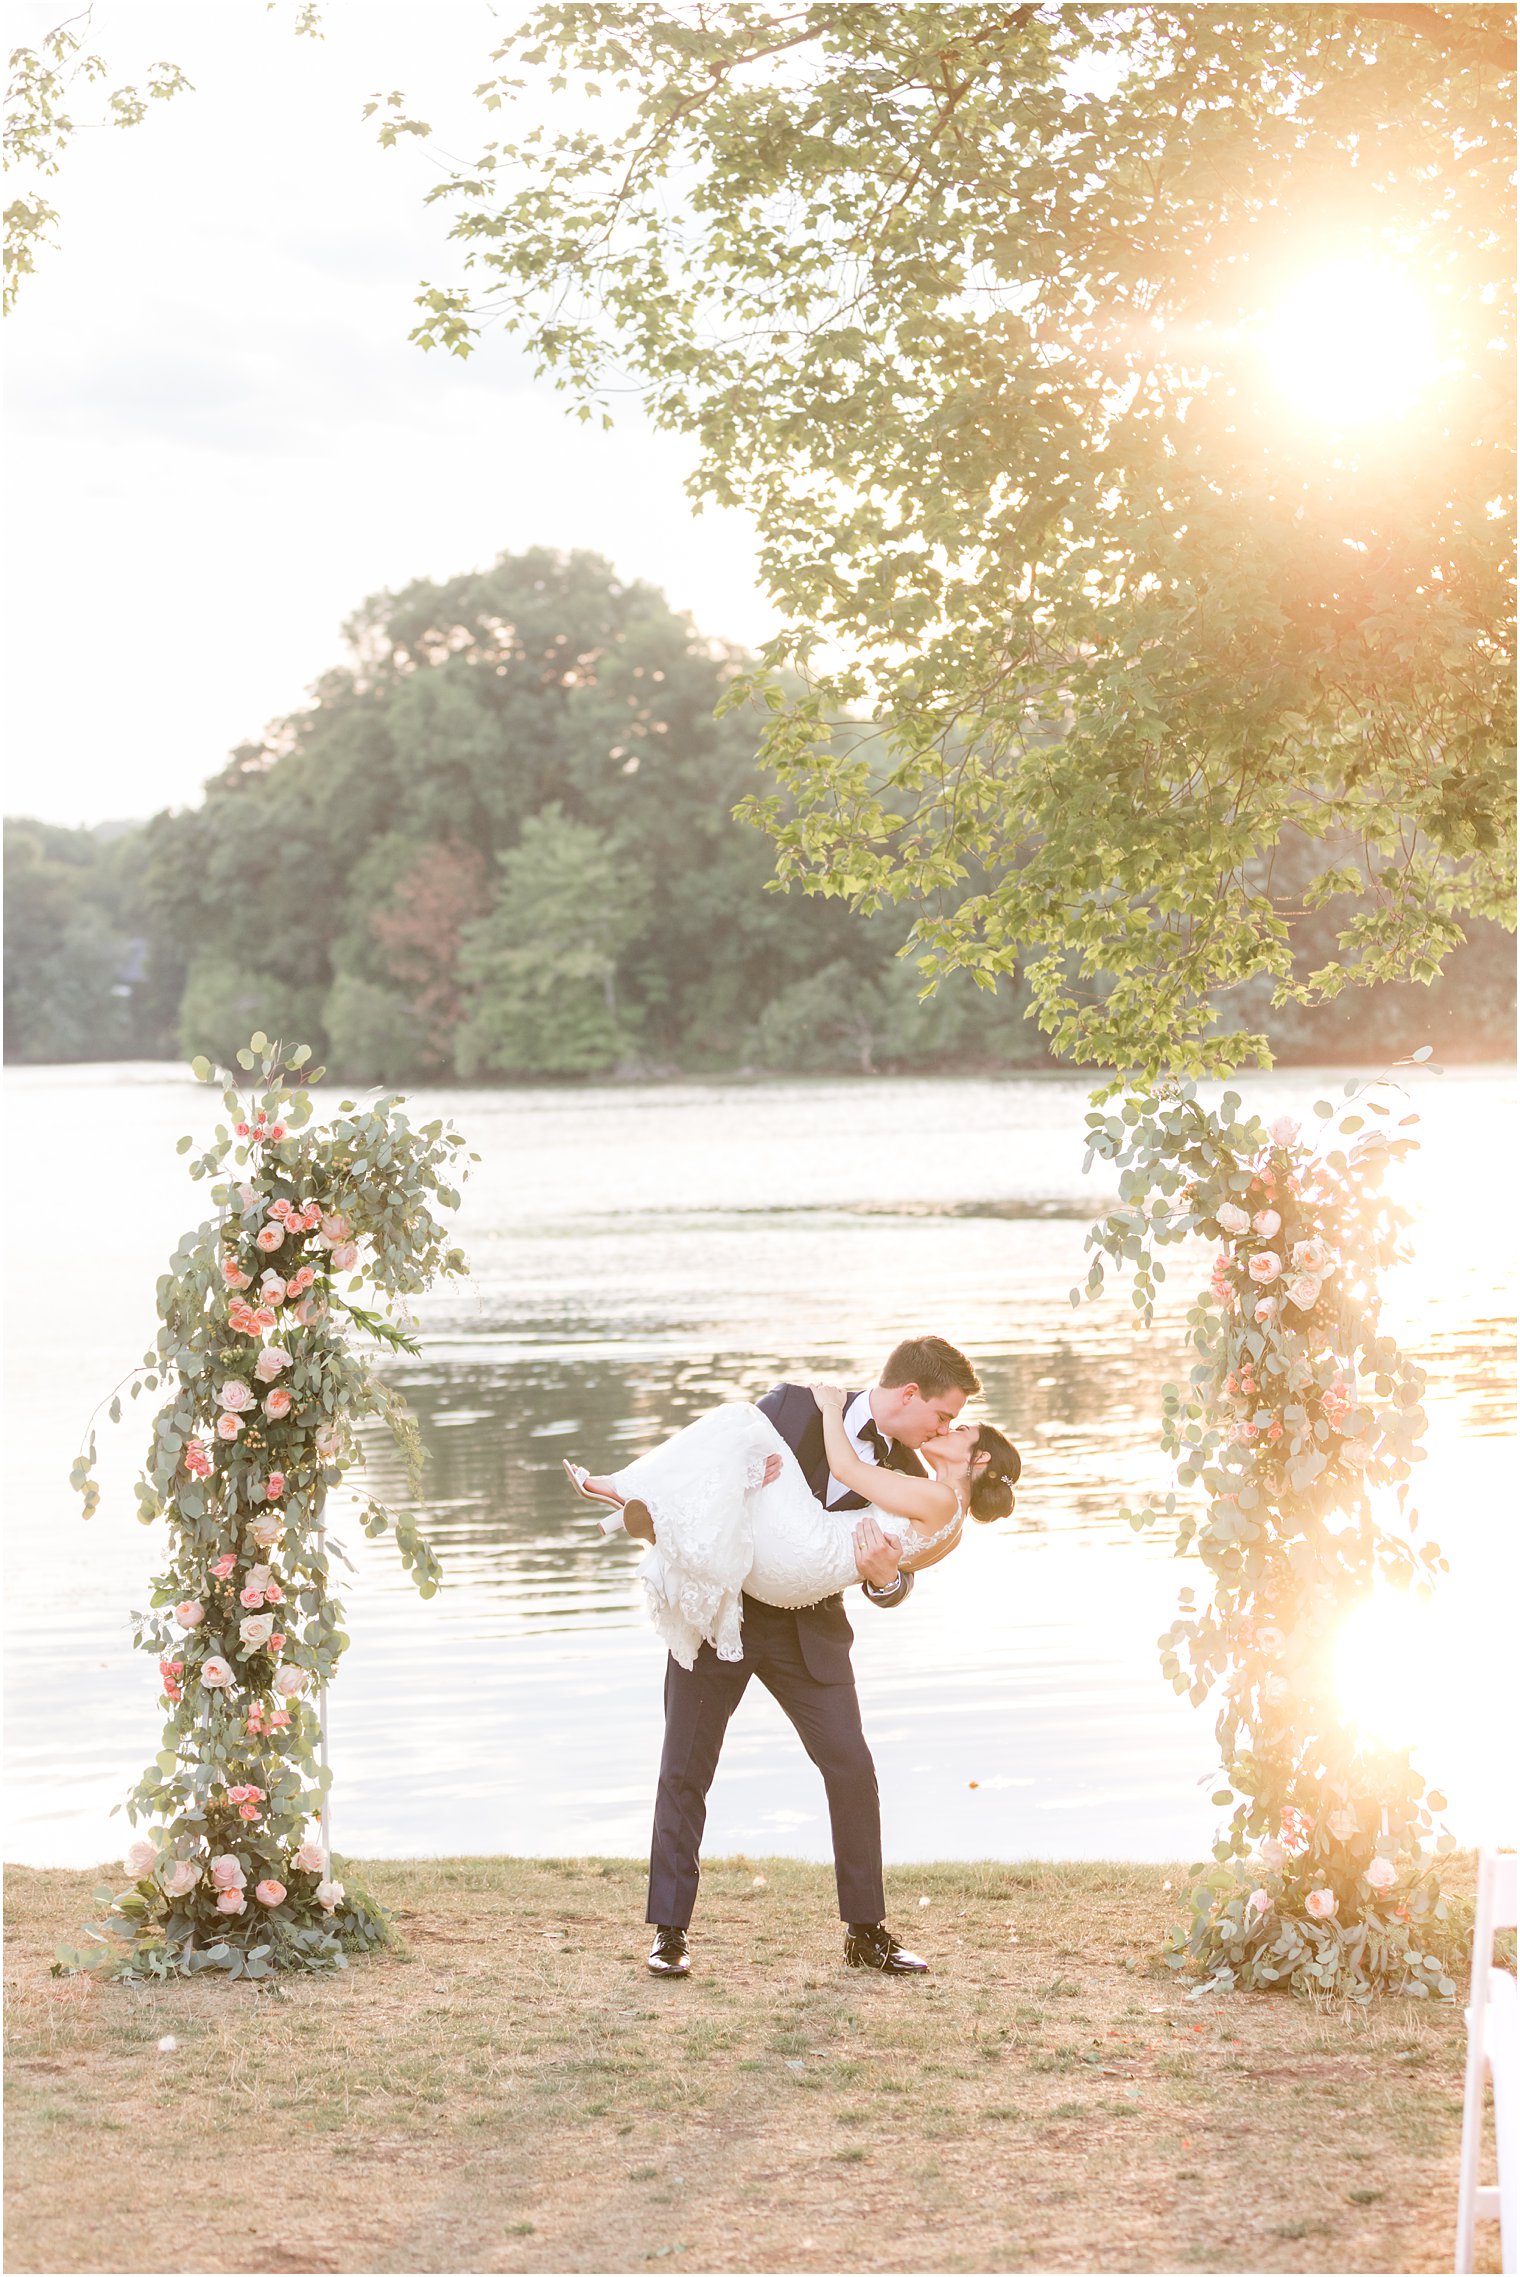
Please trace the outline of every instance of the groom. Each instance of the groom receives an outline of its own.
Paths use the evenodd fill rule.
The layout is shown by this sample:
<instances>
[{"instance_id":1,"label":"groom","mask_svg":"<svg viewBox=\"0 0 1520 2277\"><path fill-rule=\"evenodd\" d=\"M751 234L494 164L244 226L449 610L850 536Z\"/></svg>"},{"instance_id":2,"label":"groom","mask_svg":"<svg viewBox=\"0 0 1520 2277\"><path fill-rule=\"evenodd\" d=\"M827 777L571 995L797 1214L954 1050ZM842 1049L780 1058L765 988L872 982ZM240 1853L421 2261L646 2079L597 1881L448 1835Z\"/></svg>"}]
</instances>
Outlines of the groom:
<instances>
[{"instance_id":1,"label":"groom","mask_svg":"<svg viewBox=\"0 0 1520 2277\"><path fill-rule=\"evenodd\" d=\"M707 1800L728 1723L753 1675L775 1696L823 1776L830 1813L840 1914L846 1925L845 1958L850 1965L897 1973L923 1973L928 1965L900 1945L886 1929L879 1802L874 1766L863 1732L850 1655L852 1632L841 1594L794 1612L743 1596L743 1659L726 1663L705 1643L690 1671L670 1657L665 1682L666 1732L656 1801L646 1919L656 1927L647 1967L658 1976L686 1976L690 1967L687 1930L695 1903ZM921 1337L902 1342L890 1355L876 1387L849 1395L844 1412L845 1428L862 1460L926 1476L914 1449L951 1426L980 1383L968 1360L943 1338ZM829 1473L820 1411L807 1387L783 1382L757 1403L794 1453L814 1495L827 1507L849 1512L867 1508L866 1498L843 1488ZM898 1571L902 1547L868 1517L855 1528L856 1561L865 1594L876 1606L900 1605L911 1591L913 1576ZM766 1484L779 1475L783 1460L776 1454L767 1463Z\"/></svg>"}]
</instances>

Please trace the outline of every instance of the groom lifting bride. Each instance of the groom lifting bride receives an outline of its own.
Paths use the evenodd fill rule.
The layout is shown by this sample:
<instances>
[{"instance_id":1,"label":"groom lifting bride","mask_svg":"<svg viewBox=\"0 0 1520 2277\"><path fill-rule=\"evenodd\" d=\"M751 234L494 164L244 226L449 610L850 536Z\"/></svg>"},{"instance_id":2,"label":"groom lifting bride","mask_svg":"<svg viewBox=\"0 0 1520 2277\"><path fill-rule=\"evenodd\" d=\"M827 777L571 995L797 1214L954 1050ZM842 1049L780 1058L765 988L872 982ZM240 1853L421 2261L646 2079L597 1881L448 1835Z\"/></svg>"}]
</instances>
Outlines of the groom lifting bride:
<instances>
[{"instance_id":1,"label":"groom lifting bride","mask_svg":"<svg viewBox=\"0 0 1520 2277\"><path fill-rule=\"evenodd\" d=\"M901 1946L886 1927L878 1788L860 1718L842 1590L856 1583L879 1608L902 1605L918 1571L953 1553L967 1515L986 1522L1010 1511L1021 1459L1001 1431L957 1424L967 1398L981 1389L971 1363L944 1339L920 1336L898 1345L870 1389L780 1383L755 1405L736 1401L712 1411L618 1473L602 1476L565 1464L579 1493L605 1506L604 1532L628 1533L651 1544L640 1571L655 1624L670 1648L665 1685L666 1730L655 1810L647 1918L656 1930L647 1965L658 1976L685 1976L707 1799L728 1724L753 1675L775 1696L825 1780L847 1963L891 1973L921 1974L928 1964Z\"/></svg>"}]
</instances>

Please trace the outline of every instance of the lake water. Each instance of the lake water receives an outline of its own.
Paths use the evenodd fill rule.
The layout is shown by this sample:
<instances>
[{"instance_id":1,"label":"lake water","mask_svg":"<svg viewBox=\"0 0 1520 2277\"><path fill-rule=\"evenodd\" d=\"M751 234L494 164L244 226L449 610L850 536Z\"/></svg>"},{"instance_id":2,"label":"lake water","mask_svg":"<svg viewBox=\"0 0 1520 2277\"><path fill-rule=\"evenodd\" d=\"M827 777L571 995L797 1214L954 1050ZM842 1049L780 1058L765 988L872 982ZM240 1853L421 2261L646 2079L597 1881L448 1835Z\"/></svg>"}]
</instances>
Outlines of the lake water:
<instances>
[{"instance_id":1,"label":"lake water","mask_svg":"<svg viewBox=\"0 0 1520 2277\"><path fill-rule=\"evenodd\" d=\"M418 1105L452 1114L480 1154L459 1225L473 1276L422 1302L423 1357L391 1367L420 1417L430 1460L424 1511L448 1580L430 1604L414 1598L390 1549L332 1522L358 1570L345 1595L353 1644L332 1697L336 1840L353 1855L644 1853L660 1745L662 1656L643 1616L633 1545L603 1543L560 1477L562 1455L611 1468L714 1402L807 1373L864 1382L900 1333L932 1328L968 1350L984 1378L982 1409L1019 1439L1027 1462L1016 1515L969 1537L895 1612L851 1600L863 1708L881 1779L888 1858L1192 1856L1211 1836L1212 1716L1177 1700L1157 1673L1155 1643L1191 1570L1116 1518L1121 1505L1166 1482L1155 1442L1160 1386L1180 1358L1176 1319L1142 1335L1123 1292L1074 1312L1068 1296L1103 1187L1081 1176L1084 1080L1057 1078L427 1092ZM138 1065L6 1070L10 1149L7 1484L9 1857L87 1865L121 1850L126 1823L109 1815L157 1741L156 1673L127 1630L163 1540L135 1524L129 1490L147 1414L102 1429L103 1509L84 1525L66 1475L89 1416L151 1339L155 1275L206 1201L172 1150L180 1132L206 1126L205 1094L175 1068ZM1504 1701L1513 1601L1513 1340L1513 1071L1461 1070L1415 1080L1427 1146L1400 1177L1417 1214L1417 1257L1389 1290L1391 1321L1432 1371L1431 1447L1421 1507L1454 1566L1434 1611L1388 1608L1347 1647L1347 1696L1445 1786L1459 1839L1496 1832L1510 1807ZM733 1724L711 1803L708 1851L829 1855L822 1789L777 1708L754 1686ZM1297 1069L1240 1086L1263 1113L1301 1112L1338 1077ZM371 1454L374 1482L397 1498L404 1488L383 1438Z\"/></svg>"}]
</instances>

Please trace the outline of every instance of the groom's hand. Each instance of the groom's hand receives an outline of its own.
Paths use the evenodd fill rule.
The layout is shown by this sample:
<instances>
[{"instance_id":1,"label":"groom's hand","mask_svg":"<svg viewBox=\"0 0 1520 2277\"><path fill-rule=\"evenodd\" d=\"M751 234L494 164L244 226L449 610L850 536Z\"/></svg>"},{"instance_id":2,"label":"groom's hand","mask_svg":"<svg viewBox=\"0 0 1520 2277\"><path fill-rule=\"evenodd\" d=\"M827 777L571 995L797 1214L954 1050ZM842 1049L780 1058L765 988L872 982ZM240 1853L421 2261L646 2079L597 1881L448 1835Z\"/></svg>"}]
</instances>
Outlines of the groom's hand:
<instances>
[{"instance_id":1,"label":"groom's hand","mask_svg":"<svg viewBox=\"0 0 1520 2277\"><path fill-rule=\"evenodd\" d=\"M903 1551L903 1544L895 1538L887 1536L874 1518L869 1516L860 1520L855 1529L854 1544L857 1568L862 1580L878 1590L890 1589L897 1579Z\"/></svg>"},{"instance_id":2,"label":"groom's hand","mask_svg":"<svg viewBox=\"0 0 1520 2277\"><path fill-rule=\"evenodd\" d=\"M779 1453L766 1456L761 1483L762 1487L770 1485L782 1474L783 1462Z\"/></svg>"}]
</instances>

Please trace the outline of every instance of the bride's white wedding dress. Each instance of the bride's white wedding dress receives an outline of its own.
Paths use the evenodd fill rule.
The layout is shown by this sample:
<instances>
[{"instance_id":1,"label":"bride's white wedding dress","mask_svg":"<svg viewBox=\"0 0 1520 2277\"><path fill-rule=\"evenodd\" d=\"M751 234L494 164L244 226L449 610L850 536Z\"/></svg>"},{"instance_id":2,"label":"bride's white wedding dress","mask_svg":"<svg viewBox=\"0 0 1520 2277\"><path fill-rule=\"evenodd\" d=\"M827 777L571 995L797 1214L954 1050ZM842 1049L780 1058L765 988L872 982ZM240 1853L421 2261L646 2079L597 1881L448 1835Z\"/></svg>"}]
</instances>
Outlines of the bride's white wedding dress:
<instances>
[{"instance_id":1,"label":"bride's white wedding dress","mask_svg":"<svg viewBox=\"0 0 1520 2277\"><path fill-rule=\"evenodd\" d=\"M641 1500L651 1512L657 1538L639 1567L654 1625L678 1662L690 1669L704 1641L725 1661L743 1658L741 1593L778 1607L795 1608L816 1604L859 1579L852 1537L864 1511L826 1509L815 1497L795 1456L767 1416L746 1402L716 1408L612 1476L621 1497ZM908 1519L872 1508L883 1531L903 1539L911 1531ZM943 1541L963 1523L960 1509L934 1536L915 1540L915 1551ZM762 1484L767 1458L781 1456L781 1473L768 1487Z\"/></svg>"}]
</instances>

